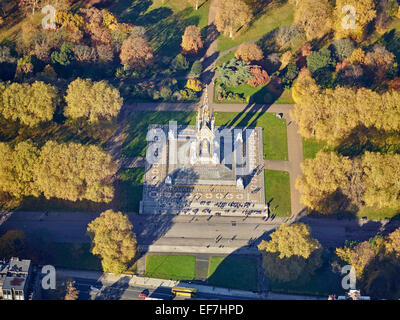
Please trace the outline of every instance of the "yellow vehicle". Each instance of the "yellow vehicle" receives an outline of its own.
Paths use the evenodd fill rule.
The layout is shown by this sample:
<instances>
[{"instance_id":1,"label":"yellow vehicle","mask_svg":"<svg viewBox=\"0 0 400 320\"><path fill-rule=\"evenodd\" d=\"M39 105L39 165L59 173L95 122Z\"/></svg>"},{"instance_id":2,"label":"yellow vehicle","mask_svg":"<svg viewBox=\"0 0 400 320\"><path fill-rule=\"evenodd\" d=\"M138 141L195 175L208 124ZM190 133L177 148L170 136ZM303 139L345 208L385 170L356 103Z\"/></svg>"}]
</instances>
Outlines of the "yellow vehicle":
<instances>
[{"instance_id":1,"label":"yellow vehicle","mask_svg":"<svg viewBox=\"0 0 400 320\"><path fill-rule=\"evenodd\" d=\"M196 296L197 290L193 288L177 287L173 287L171 291L173 295L180 296L191 297L191 298Z\"/></svg>"}]
</instances>

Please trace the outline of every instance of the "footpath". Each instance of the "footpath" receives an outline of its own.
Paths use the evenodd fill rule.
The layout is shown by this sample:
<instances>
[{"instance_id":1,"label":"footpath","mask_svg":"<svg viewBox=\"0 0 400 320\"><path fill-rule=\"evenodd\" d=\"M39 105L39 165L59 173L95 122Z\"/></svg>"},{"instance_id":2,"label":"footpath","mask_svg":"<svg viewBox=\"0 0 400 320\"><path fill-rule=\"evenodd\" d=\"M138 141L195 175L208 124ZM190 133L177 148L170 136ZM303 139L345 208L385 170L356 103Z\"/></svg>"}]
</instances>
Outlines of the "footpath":
<instances>
[{"instance_id":1,"label":"footpath","mask_svg":"<svg viewBox=\"0 0 400 320\"><path fill-rule=\"evenodd\" d=\"M167 288L171 288L175 286L194 288L200 293L219 296L233 297L252 300L317 300L328 299L323 297L319 297L296 295L274 293L270 292L264 293L260 293L249 291L239 290L217 287L202 285L179 281L142 277L124 274L119 276L109 273L105 273L94 271L75 270L67 269L58 269L59 272L68 277L86 279L101 282L103 285L108 286L118 282L120 285L127 284L131 287L150 288L154 289L162 287Z\"/></svg>"}]
</instances>

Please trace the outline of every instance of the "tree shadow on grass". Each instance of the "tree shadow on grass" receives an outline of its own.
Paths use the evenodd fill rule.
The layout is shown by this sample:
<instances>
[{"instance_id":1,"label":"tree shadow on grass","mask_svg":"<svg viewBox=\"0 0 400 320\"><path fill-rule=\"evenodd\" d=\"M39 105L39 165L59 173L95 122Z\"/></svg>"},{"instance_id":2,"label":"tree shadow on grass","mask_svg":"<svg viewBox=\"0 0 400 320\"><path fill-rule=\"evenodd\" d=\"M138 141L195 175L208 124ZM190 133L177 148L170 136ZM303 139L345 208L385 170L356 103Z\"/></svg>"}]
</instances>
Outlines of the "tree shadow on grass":
<instances>
[{"instance_id":1,"label":"tree shadow on grass","mask_svg":"<svg viewBox=\"0 0 400 320\"><path fill-rule=\"evenodd\" d=\"M112 13L118 16L119 22L124 23L130 23L136 25L136 20L141 17L141 15L145 13L152 4L152 0L136 0L132 1L120 0L115 0L109 8Z\"/></svg>"},{"instance_id":2,"label":"tree shadow on grass","mask_svg":"<svg viewBox=\"0 0 400 320\"><path fill-rule=\"evenodd\" d=\"M147 26L147 33L157 54L161 56L165 55L168 56L176 56L181 50L180 44L186 27L190 25L197 25L199 21L199 17L186 17L194 10L191 8L187 8L179 12L174 14L172 10L168 8L162 7L151 11L141 18L143 23L149 19L154 20L153 24Z\"/></svg>"}]
</instances>

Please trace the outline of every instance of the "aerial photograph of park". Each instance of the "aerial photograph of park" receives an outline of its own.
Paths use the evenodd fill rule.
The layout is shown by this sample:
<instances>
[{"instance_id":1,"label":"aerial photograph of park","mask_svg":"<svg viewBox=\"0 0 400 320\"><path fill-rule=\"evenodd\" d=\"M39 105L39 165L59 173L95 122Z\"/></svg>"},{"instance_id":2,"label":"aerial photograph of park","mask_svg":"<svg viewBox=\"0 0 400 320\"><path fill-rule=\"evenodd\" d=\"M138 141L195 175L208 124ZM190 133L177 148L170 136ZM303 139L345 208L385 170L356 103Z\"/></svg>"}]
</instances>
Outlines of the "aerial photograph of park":
<instances>
[{"instance_id":1,"label":"aerial photograph of park","mask_svg":"<svg viewBox=\"0 0 400 320\"><path fill-rule=\"evenodd\" d=\"M0 0L0 301L23 300L79 300L113 300L129 300L137 308L148 308L146 319L175 319L226 315L249 319L247 303L270 304L300 300L321 305L322 300L371 300L362 305L400 299L400 0ZM323 302L332 305L351 302Z\"/></svg>"}]
</instances>

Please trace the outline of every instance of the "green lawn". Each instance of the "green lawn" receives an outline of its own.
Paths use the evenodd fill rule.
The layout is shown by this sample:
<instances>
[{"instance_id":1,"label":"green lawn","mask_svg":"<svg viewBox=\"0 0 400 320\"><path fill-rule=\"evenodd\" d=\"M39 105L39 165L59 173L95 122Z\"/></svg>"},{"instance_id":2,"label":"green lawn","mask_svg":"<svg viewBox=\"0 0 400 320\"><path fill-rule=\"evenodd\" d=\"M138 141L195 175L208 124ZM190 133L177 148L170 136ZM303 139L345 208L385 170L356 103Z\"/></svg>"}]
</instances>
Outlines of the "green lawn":
<instances>
[{"instance_id":1,"label":"green lawn","mask_svg":"<svg viewBox=\"0 0 400 320\"><path fill-rule=\"evenodd\" d=\"M288 172L280 171L264 170L265 187L265 191L266 203L270 202L270 208L271 214L282 217L291 217L291 209L290 186L290 178Z\"/></svg>"},{"instance_id":2,"label":"green lawn","mask_svg":"<svg viewBox=\"0 0 400 320\"><path fill-rule=\"evenodd\" d=\"M270 160L288 160L288 149L287 140L286 119L278 119L274 113L241 113L219 112L215 112L216 121L216 125L220 126L224 125L232 127L263 127L264 158Z\"/></svg>"},{"instance_id":3,"label":"green lawn","mask_svg":"<svg viewBox=\"0 0 400 320\"><path fill-rule=\"evenodd\" d=\"M91 244L89 243L62 243L55 242L51 243L42 244L44 247L40 250L44 257L42 263L46 263L62 268L75 269L94 270L98 271L102 270L101 264L101 260L90 252Z\"/></svg>"},{"instance_id":4,"label":"green lawn","mask_svg":"<svg viewBox=\"0 0 400 320\"><path fill-rule=\"evenodd\" d=\"M208 15L210 0L202 4L197 12L194 7L189 5L187 1L177 0L155 0L149 1L135 0L133 1L117 1L110 6L110 10L117 15L120 22L126 22L135 25L145 27L149 38L154 49L163 55L174 56L180 52L180 45L185 28L190 25L197 25L201 30L204 35L208 24Z\"/></svg>"},{"instance_id":5,"label":"green lawn","mask_svg":"<svg viewBox=\"0 0 400 320\"><path fill-rule=\"evenodd\" d=\"M166 255L146 255L146 268L145 273L146 277L166 279L175 280L192 280L195 278L195 274L196 256Z\"/></svg>"},{"instance_id":6,"label":"green lawn","mask_svg":"<svg viewBox=\"0 0 400 320\"><path fill-rule=\"evenodd\" d=\"M400 217L400 208L395 209L393 208L376 209L374 208L363 208L357 212L357 218L367 217L370 220L375 220L392 219L392 218L399 219Z\"/></svg>"},{"instance_id":7,"label":"green lawn","mask_svg":"<svg viewBox=\"0 0 400 320\"><path fill-rule=\"evenodd\" d=\"M316 154L326 146L326 142L313 139L307 139L303 138L303 159L315 158Z\"/></svg>"},{"instance_id":8,"label":"green lawn","mask_svg":"<svg viewBox=\"0 0 400 320\"><path fill-rule=\"evenodd\" d=\"M143 112L135 112L135 115L128 120L128 129L127 127L128 136L123 146L123 155L130 158L139 157L145 157L147 144L146 137L148 130L149 124L167 124L171 121L177 121L178 125L194 125L196 120L196 112L190 112L145 111Z\"/></svg>"},{"instance_id":9,"label":"green lawn","mask_svg":"<svg viewBox=\"0 0 400 320\"><path fill-rule=\"evenodd\" d=\"M225 125L231 127L254 127L258 126L263 128L264 149L264 158L271 160L288 160L288 152L286 126L286 120L277 118L273 113L239 113L217 112L215 114L217 126ZM149 124L167 124L171 121L175 120L178 124L185 125L194 125L196 120L196 112L178 112L150 111L148 112L136 112L134 116L130 118L127 130L128 136L123 146L123 154L127 157L132 157L145 156L147 143L146 138Z\"/></svg>"},{"instance_id":10,"label":"green lawn","mask_svg":"<svg viewBox=\"0 0 400 320\"><path fill-rule=\"evenodd\" d=\"M278 6L274 5L270 5L266 11L261 16L255 17L251 23L246 27L239 31L233 39L229 38L229 36L220 35L218 41L218 51L223 52L240 44L260 37L281 26L290 25L292 24L294 15L294 4L286 3Z\"/></svg>"},{"instance_id":11,"label":"green lawn","mask_svg":"<svg viewBox=\"0 0 400 320\"><path fill-rule=\"evenodd\" d=\"M251 86L245 83L235 87L226 87L226 90L235 93L243 95L249 103L264 104L294 104L291 93L291 89L285 89L282 91L278 91L273 87L271 83L264 86L260 86L256 87ZM239 104L243 104L243 101L231 101L233 100L225 101L216 101L216 93L215 91L214 98L214 102L219 103L223 103L230 104L234 103ZM214 87L216 92L216 85L215 87Z\"/></svg>"},{"instance_id":12,"label":"green lawn","mask_svg":"<svg viewBox=\"0 0 400 320\"><path fill-rule=\"evenodd\" d=\"M118 178L118 185L115 198L116 206L120 210L127 212L139 212L139 204L142 198L145 168L128 168L120 171Z\"/></svg>"},{"instance_id":13,"label":"green lawn","mask_svg":"<svg viewBox=\"0 0 400 320\"><path fill-rule=\"evenodd\" d=\"M269 288L272 292L292 294L321 296L328 297L329 294L344 295L344 291L341 287L341 274L333 273L330 266L328 262L325 262L323 266L318 270L316 271L314 275L305 277L301 277L297 280L288 282L279 282L272 279L268 280L269 284Z\"/></svg>"},{"instance_id":14,"label":"green lawn","mask_svg":"<svg viewBox=\"0 0 400 320\"><path fill-rule=\"evenodd\" d=\"M210 257L208 276L208 284L215 286L254 291L258 291L258 259L254 258L237 257L233 256L225 257L215 257Z\"/></svg>"}]
</instances>

